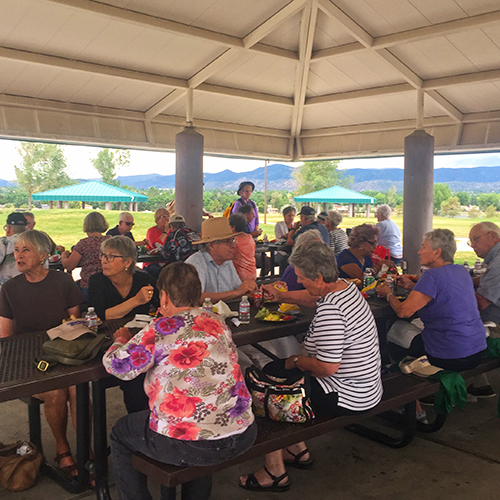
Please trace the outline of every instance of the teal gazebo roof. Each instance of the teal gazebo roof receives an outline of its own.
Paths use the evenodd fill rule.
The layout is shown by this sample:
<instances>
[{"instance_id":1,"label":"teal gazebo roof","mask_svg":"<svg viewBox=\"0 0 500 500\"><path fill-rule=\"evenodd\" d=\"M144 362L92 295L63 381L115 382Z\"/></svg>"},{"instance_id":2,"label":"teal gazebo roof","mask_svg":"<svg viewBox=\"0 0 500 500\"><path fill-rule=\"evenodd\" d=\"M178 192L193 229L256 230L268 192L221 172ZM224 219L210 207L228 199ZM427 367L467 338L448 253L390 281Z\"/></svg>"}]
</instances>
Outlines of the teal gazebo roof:
<instances>
[{"instance_id":1,"label":"teal gazebo roof","mask_svg":"<svg viewBox=\"0 0 500 500\"><path fill-rule=\"evenodd\" d=\"M33 200L48 201L71 201L94 202L144 202L148 200L147 196L129 191L125 189L107 184L99 181L87 181L81 183L38 193L32 195Z\"/></svg>"},{"instance_id":2,"label":"teal gazebo roof","mask_svg":"<svg viewBox=\"0 0 500 500\"><path fill-rule=\"evenodd\" d=\"M371 204L376 203L376 199L348 189L340 186L334 186L329 188L306 194L294 197L294 201L301 203L315 202L318 203L354 203Z\"/></svg>"}]
</instances>

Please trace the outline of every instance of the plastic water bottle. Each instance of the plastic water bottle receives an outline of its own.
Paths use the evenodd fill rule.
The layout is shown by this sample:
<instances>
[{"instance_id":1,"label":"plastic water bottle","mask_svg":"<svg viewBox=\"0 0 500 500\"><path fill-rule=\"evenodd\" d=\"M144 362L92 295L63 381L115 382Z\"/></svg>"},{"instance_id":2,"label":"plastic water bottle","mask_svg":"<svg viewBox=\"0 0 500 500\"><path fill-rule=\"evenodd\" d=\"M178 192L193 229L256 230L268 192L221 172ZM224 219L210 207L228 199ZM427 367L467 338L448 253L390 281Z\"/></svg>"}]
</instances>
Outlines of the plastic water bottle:
<instances>
[{"instance_id":1,"label":"plastic water bottle","mask_svg":"<svg viewBox=\"0 0 500 500\"><path fill-rule=\"evenodd\" d=\"M96 313L95 312L93 307L89 307L87 313L85 317L87 323L87 327L91 330L97 333L98 327L98 317Z\"/></svg>"},{"instance_id":2,"label":"plastic water bottle","mask_svg":"<svg viewBox=\"0 0 500 500\"><path fill-rule=\"evenodd\" d=\"M474 267L474 271L476 272L480 272L481 270L481 262L478 258L475 262Z\"/></svg>"},{"instance_id":3,"label":"plastic water bottle","mask_svg":"<svg viewBox=\"0 0 500 500\"><path fill-rule=\"evenodd\" d=\"M248 324L250 321L250 304L246 295L244 295L239 305L239 319L240 323L244 324Z\"/></svg>"},{"instance_id":4,"label":"plastic water bottle","mask_svg":"<svg viewBox=\"0 0 500 500\"><path fill-rule=\"evenodd\" d=\"M207 312L212 313L213 311L213 305L210 298L206 298L203 304L202 309Z\"/></svg>"}]
</instances>

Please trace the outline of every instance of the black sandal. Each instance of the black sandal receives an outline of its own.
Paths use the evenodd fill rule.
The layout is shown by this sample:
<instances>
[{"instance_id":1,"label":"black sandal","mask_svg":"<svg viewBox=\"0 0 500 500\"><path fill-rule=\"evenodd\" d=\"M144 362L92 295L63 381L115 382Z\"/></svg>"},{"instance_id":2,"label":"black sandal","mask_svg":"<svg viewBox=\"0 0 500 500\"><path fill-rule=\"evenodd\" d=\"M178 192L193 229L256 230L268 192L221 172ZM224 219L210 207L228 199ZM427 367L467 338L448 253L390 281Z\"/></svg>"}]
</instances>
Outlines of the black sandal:
<instances>
[{"instance_id":1,"label":"black sandal","mask_svg":"<svg viewBox=\"0 0 500 500\"><path fill-rule=\"evenodd\" d=\"M268 486L263 486L259 483L254 474L249 474L247 480L245 484L243 484L239 480L239 484L242 488L253 491L266 491L283 492L287 491L290 487L290 481L288 481L284 484L279 484L282 480L288 477L287 472L278 477L271 474L265 466L264 469L273 481L272 485Z\"/></svg>"},{"instance_id":2,"label":"black sandal","mask_svg":"<svg viewBox=\"0 0 500 500\"><path fill-rule=\"evenodd\" d=\"M78 474L77 473L77 466L75 462L71 465L65 466L61 466L60 463L63 458L71 457L73 458L71 453L72 452L68 451L61 454L55 455L57 456L53 459L57 464L58 469L61 471L70 478L72 479L76 479Z\"/></svg>"},{"instance_id":3,"label":"black sandal","mask_svg":"<svg viewBox=\"0 0 500 500\"><path fill-rule=\"evenodd\" d=\"M307 448L302 451L296 455L291 452L286 448L285 449L295 459L291 460L284 460L285 466L305 470L310 469L313 465L315 461L310 458L307 460L301 461L300 459L310 451Z\"/></svg>"}]
</instances>

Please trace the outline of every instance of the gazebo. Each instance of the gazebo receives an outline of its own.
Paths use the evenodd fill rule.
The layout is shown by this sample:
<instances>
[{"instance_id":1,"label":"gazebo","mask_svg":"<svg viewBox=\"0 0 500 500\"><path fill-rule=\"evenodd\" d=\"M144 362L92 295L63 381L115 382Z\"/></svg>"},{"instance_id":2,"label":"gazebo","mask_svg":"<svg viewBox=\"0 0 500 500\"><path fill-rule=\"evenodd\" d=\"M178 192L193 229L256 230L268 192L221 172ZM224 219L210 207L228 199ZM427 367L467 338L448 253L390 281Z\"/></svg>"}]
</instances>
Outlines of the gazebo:
<instances>
[{"instance_id":1,"label":"gazebo","mask_svg":"<svg viewBox=\"0 0 500 500\"><path fill-rule=\"evenodd\" d=\"M49 202L49 208L52 209L54 200L56 203L56 207L61 209L64 202L64 208L69 208L69 201L78 201L82 203L82 208L84 208L86 202L105 202L105 210L111 210L111 202L119 202L119 210L122 210L122 203L128 203L128 211L137 211L138 207L138 202L144 202L148 200L147 196L130 191L98 181L93 180L77 184L33 194L32 198L36 200Z\"/></svg>"},{"instance_id":2,"label":"gazebo","mask_svg":"<svg viewBox=\"0 0 500 500\"><path fill-rule=\"evenodd\" d=\"M370 204L376 203L376 199L340 186L334 186L329 188L324 189L314 192L294 197L294 201L301 203L316 203L325 205L330 203L349 204L349 216L354 217L354 204L366 204L366 217L369 217L370 211Z\"/></svg>"}]
</instances>

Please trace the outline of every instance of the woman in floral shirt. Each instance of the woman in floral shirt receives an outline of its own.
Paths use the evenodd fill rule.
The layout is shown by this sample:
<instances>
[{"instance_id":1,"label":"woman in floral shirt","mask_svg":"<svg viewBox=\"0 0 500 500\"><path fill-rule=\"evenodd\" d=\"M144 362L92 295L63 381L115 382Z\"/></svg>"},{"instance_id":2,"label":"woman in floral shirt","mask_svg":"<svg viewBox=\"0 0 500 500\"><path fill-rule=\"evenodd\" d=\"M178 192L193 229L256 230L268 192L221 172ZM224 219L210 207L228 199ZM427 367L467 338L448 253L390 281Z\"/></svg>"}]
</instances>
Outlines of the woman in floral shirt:
<instances>
[{"instance_id":1,"label":"woman in floral shirt","mask_svg":"<svg viewBox=\"0 0 500 500\"><path fill-rule=\"evenodd\" d=\"M125 327L114 333L114 343L102 359L107 372L123 380L130 380L146 372L144 388L149 398L149 410L127 415L116 422L111 434L111 446L120 500L149 498L146 477L131 466L131 457L134 452L139 452L161 462L177 465L212 465L231 459L247 450L255 441L256 427L251 409L251 400L237 361L237 353L228 328L217 315L204 312L198 308L201 294L201 285L196 269L192 266L181 262L168 265L162 272L158 281L162 316L132 338ZM182 499L208 499L211 491L211 476L183 484Z\"/></svg>"}]
</instances>

